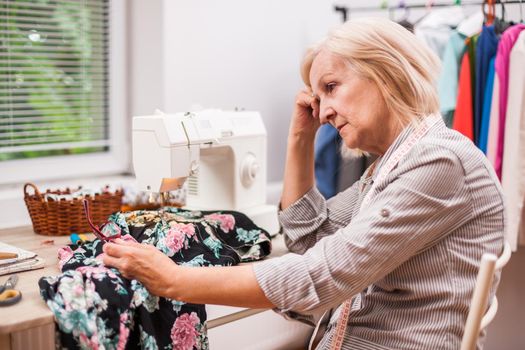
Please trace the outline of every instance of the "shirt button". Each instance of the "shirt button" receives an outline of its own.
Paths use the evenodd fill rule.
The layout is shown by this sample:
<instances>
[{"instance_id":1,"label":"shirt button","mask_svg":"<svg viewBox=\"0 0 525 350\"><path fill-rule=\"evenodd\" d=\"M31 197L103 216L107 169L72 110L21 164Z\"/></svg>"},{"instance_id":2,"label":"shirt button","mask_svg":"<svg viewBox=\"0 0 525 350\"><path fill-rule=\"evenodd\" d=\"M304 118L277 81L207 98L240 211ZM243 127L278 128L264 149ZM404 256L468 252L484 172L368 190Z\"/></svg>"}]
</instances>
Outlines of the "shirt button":
<instances>
[{"instance_id":1,"label":"shirt button","mask_svg":"<svg viewBox=\"0 0 525 350\"><path fill-rule=\"evenodd\" d=\"M390 211L387 209L383 209L380 211L380 215L383 217L388 217L390 215Z\"/></svg>"}]
</instances>

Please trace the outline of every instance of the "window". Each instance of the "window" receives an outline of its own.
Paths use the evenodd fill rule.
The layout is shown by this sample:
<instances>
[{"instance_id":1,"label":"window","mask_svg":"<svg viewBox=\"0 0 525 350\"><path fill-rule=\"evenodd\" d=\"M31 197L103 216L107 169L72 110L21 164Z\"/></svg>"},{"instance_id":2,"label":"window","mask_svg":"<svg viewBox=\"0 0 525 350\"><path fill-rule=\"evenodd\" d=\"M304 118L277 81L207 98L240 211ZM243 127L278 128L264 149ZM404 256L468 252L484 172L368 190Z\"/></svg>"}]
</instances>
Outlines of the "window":
<instances>
[{"instance_id":1,"label":"window","mask_svg":"<svg viewBox=\"0 0 525 350\"><path fill-rule=\"evenodd\" d=\"M124 0L28 0L6 1L0 0L0 183L123 172L129 166L125 142L126 127L124 112L124 62L125 58L124 33Z\"/></svg>"}]
</instances>

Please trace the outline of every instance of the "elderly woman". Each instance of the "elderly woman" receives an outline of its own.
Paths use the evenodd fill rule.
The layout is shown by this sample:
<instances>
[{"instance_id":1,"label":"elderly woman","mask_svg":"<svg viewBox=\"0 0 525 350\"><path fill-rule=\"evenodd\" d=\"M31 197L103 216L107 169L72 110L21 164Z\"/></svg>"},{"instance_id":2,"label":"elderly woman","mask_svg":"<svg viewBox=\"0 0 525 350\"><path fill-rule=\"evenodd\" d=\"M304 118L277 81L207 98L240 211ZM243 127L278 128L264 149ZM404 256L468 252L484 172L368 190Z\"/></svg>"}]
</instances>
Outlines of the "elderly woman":
<instances>
[{"instance_id":1,"label":"elderly woman","mask_svg":"<svg viewBox=\"0 0 525 350\"><path fill-rule=\"evenodd\" d=\"M326 329L317 348L370 349L459 349L481 255L485 252L500 254L505 224L501 189L490 165L471 141L446 127L438 113L439 107L435 84L439 66L438 59L409 32L391 21L379 19L357 19L345 23L307 53L302 64L302 76L306 86L297 96L289 133L286 165L279 217L289 254L252 265L215 268L193 268L178 266L154 248L121 241L105 245L105 263L119 268L125 276L136 278L145 284L152 293L186 302L222 304L258 308L271 307L292 317L308 320L310 315L323 313ZM329 123L338 130L346 146L355 152L365 152L379 156L358 182L327 202L314 185L314 138L319 125ZM343 335L339 344L335 334Z\"/></svg>"}]
</instances>

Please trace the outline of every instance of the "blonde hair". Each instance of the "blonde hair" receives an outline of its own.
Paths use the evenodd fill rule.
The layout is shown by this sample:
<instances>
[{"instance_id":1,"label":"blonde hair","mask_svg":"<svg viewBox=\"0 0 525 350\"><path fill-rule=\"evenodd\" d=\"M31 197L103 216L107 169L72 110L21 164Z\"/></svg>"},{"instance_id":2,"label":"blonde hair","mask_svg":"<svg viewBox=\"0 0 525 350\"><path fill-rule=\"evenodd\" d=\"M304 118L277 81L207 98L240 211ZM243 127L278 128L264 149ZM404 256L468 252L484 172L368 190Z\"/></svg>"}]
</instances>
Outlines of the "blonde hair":
<instances>
[{"instance_id":1,"label":"blonde hair","mask_svg":"<svg viewBox=\"0 0 525 350\"><path fill-rule=\"evenodd\" d=\"M320 51L325 50L346 59L350 67L359 75L374 82L379 90L391 114L402 128L412 122L417 122L427 115L439 112L439 102L436 83L440 69L440 59L414 35L400 25L387 19L379 18L360 18L351 20L331 31L326 38L308 50L304 57L301 67L302 78L306 85L310 86L309 74L313 61Z\"/></svg>"}]
</instances>

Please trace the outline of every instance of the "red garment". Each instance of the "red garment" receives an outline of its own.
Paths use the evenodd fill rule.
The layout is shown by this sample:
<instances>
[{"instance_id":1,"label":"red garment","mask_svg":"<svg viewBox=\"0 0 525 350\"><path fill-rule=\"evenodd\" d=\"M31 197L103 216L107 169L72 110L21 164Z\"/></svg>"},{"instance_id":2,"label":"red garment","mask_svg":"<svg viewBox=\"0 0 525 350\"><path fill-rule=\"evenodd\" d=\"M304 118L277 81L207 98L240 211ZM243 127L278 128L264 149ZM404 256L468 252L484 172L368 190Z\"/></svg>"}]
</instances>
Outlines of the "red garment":
<instances>
[{"instance_id":1,"label":"red garment","mask_svg":"<svg viewBox=\"0 0 525 350\"><path fill-rule=\"evenodd\" d=\"M472 89L471 78L470 61L467 51L463 56L461 66L458 87L458 91L456 107L453 120L453 129L458 131L473 141L474 137L473 116Z\"/></svg>"}]
</instances>

